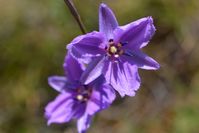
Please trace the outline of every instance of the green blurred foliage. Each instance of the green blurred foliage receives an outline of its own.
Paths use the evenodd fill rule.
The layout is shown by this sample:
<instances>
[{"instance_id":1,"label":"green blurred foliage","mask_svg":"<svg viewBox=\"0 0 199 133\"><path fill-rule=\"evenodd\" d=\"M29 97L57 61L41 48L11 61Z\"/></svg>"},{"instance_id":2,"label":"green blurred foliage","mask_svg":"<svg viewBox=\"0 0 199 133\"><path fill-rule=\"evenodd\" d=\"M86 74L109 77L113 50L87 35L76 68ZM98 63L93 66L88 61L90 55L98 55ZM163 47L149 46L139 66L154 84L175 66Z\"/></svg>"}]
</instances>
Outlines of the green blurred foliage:
<instances>
[{"instance_id":1,"label":"green blurred foliage","mask_svg":"<svg viewBox=\"0 0 199 133\"><path fill-rule=\"evenodd\" d=\"M144 48L144 51L157 60L161 65L160 71L148 71L140 70L140 74L142 78L142 85L135 98L127 97L123 99L119 98L110 108L98 114L95 118L91 127L88 132L97 133L199 133L199 67L199 44L197 46L199 30L199 0L104 0L114 11L120 24L123 25L130 22L145 16L153 16L157 31L154 37L151 41L148 47ZM48 76L53 75L63 75L62 65L66 52L66 45L75 37L81 34L78 26L62 0L42 0L38 1L28 0L0 0L0 85L0 133L61 133L65 132L70 133L76 132L75 122L47 127L44 115L44 109L47 103L55 98L58 93L48 86L47 81ZM98 6L103 1L97 0L73 0L89 32L94 30L98 30Z\"/></svg>"}]
</instances>

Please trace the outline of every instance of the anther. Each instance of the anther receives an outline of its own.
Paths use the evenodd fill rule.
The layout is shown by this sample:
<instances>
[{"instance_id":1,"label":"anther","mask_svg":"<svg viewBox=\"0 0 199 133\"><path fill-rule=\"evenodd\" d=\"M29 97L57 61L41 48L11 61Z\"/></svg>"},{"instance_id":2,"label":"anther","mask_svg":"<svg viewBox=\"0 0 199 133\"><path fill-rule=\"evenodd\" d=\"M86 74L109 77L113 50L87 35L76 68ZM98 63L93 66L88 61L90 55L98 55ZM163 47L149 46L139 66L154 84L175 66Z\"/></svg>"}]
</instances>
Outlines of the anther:
<instances>
[{"instance_id":1,"label":"anther","mask_svg":"<svg viewBox=\"0 0 199 133\"><path fill-rule=\"evenodd\" d=\"M115 54L114 57L117 58L120 56L117 54Z\"/></svg>"},{"instance_id":2,"label":"anther","mask_svg":"<svg viewBox=\"0 0 199 133\"><path fill-rule=\"evenodd\" d=\"M118 47L122 47L122 44L120 43L118 43Z\"/></svg>"},{"instance_id":3,"label":"anther","mask_svg":"<svg viewBox=\"0 0 199 133\"><path fill-rule=\"evenodd\" d=\"M86 101L84 102L88 101L88 98L84 98L83 101Z\"/></svg>"},{"instance_id":4,"label":"anther","mask_svg":"<svg viewBox=\"0 0 199 133\"><path fill-rule=\"evenodd\" d=\"M121 42L119 43L123 46L129 43L127 42Z\"/></svg>"},{"instance_id":5,"label":"anther","mask_svg":"<svg viewBox=\"0 0 199 133\"><path fill-rule=\"evenodd\" d=\"M77 100L81 101L85 98L83 96L79 94L79 95L76 96Z\"/></svg>"},{"instance_id":6,"label":"anther","mask_svg":"<svg viewBox=\"0 0 199 133\"><path fill-rule=\"evenodd\" d=\"M122 55L124 52L125 51L121 50L119 51L119 55Z\"/></svg>"},{"instance_id":7,"label":"anther","mask_svg":"<svg viewBox=\"0 0 199 133\"><path fill-rule=\"evenodd\" d=\"M110 49L109 49L112 54L118 53L117 52L117 48L115 46L111 46Z\"/></svg>"},{"instance_id":8,"label":"anther","mask_svg":"<svg viewBox=\"0 0 199 133\"><path fill-rule=\"evenodd\" d=\"M109 42L113 42L113 39L110 39Z\"/></svg>"}]
</instances>

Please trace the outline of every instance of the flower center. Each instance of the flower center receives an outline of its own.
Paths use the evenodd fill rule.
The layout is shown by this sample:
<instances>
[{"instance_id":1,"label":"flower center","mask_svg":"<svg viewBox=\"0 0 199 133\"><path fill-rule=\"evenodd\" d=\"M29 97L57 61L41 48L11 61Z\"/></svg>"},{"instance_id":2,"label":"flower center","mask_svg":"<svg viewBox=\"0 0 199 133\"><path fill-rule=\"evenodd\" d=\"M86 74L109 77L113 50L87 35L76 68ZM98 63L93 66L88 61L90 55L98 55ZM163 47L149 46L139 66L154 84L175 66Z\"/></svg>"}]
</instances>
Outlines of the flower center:
<instances>
[{"instance_id":1,"label":"flower center","mask_svg":"<svg viewBox=\"0 0 199 133\"><path fill-rule=\"evenodd\" d=\"M92 92L92 89L87 86L83 86L85 87L79 88L77 90L77 94L75 98L77 100L80 102L85 102L89 100Z\"/></svg>"},{"instance_id":2,"label":"flower center","mask_svg":"<svg viewBox=\"0 0 199 133\"><path fill-rule=\"evenodd\" d=\"M107 52L107 55L113 57L117 58L121 55L122 55L124 51L122 49L122 44L121 43L115 44L113 40L114 39L110 39L109 41L108 48L106 48Z\"/></svg>"}]
</instances>

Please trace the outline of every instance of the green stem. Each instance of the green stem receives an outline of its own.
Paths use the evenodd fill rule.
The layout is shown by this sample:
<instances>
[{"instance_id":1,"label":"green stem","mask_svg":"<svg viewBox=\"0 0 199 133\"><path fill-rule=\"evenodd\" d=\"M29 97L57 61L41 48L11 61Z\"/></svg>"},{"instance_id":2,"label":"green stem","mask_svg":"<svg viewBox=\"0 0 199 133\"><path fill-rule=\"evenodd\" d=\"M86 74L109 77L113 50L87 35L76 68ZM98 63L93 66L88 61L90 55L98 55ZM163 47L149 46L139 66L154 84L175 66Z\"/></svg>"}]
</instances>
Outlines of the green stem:
<instances>
[{"instance_id":1,"label":"green stem","mask_svg":"<svg viewBox=\"0 0 199 133\"><path fill-rule=\"evenodd\" d=\"M85 34L86 32L85 26L84 25L79 14L72 1L73 0L64 0L64 1L68 7L71 13L75 19L79 26L82 33Z\"/></svg>"}]
</instances>

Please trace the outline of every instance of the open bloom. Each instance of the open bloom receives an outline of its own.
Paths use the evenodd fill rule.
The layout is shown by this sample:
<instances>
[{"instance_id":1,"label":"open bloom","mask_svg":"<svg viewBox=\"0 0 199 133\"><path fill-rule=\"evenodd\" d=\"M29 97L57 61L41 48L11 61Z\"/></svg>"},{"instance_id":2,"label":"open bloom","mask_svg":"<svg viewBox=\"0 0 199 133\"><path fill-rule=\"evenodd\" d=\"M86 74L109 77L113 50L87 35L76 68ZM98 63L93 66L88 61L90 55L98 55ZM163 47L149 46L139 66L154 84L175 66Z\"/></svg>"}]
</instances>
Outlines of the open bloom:
<instances>
[{"instance_id":1,"label":"open bloom","mask_svg":"<svg viewBox=\"0 0 199 133\"><path fill-rule=\"evenodd\" d=\"M80 78L84 70L83 65L79 64L74 58L69 55L68 55L65 61L64 66L65 71L67 75L67 79L65 76L53 76L48 79L49 85L60 93L56 99L50 103L49 103L45 109L45 115L48 120L48 125L52 123L62 123L70 121L72 119L77 119L77 123L78 131L80 133L85 133L86 129L90 126L91 119L94 114L99 111L108 107L112 103L115 98L115 93L112 87L106 83L103 77L102 76L98 78L92 82L86 85L81 83Z\"/></svg>"},{"instance_id":2,"label":"open bloom","mask_svg":"<svg viewBox=\"0 0 199 133\"><path fill-rule=\"evenodd\" d=\"M88 67L82 77L82 81L86 84L91 82L101 75L105 77L107 82L111 84L120 94L122 96L126 95L133 96L135 95L135 91L139 88L140 84L140 78L138 74L138 68L146 69L151 70L155 70L159 68L159 64L153 59L142 52L141 53L141 48L147 45L149 41L152 37L155 32L155 26L154 28L152 17L146 17L138 20L134 22L128 24L124 26L119 26L117 21L112 11L105 4L101 4L99 10L99 32L95 31L84 35L79 36L70 43L67 48L71 51L72 55L80 61L82 61L85 63L89 63Z\"/></svg>"}]
</instances>

